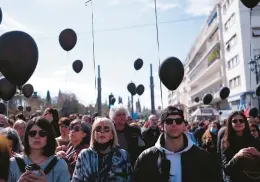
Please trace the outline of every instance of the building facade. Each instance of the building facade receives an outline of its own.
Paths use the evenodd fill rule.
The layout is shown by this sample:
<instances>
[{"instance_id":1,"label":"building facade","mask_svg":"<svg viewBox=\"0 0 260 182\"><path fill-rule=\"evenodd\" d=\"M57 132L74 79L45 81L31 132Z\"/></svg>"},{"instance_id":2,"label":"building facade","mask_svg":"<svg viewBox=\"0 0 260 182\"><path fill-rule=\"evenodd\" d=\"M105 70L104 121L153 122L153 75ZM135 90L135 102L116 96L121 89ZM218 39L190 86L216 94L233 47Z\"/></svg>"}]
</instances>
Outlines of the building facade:
<instances>
[{"instance_id":1,"label":"building facade","mask_svg":"<svg viewBox=\"0 0 260 182\"><path fill-rule=\"evenodd\" d=\"M206 22L192 47L189 52L184 64L185 64L185 80L179 88L175 91L173 93L169 92L169 104L183 103L182 98L186 93L187 99L186 103L190 113L194 111L199 105L202 105L202 99L205 94L212 94L214 99L211 104L215 108L219 110L240 109L245 109L249 106L254 107L258 104L255 94L254 94L256 86L256 75L250 69L249 63L255 56L260 54L260 6L255 7L252 12L241 3L240 0L219 0L208 17ZM230 87L230 94L229 98L225 100L221 100L219 96L219 90L225 86ZM198 103L193 100L197 97L201 100ZM185 87L187 92L183 93L183 87Z\"/></svg>"},{"instance_id":2,"label":"building facade","mask_svg":"<svg viewBox=\"0 0 260 182\"><path fill-rule=\"evenodd\" d=\"M255 55L260 55L260 49L260 7L259 5L252 10L252 12L239 1L241 0L220 0L218 4L220 8L220 15L222 19L221 25L223 30L223 40L225 56L225 69L227 82L231 92L228 101L232 109L246 109L250 104L252 107L257 106L257 100L254 93L256 88L256 75L250 69L249 62L253 59ZM245 102L240 100L244 97Z\"/></svg>"}]
</instances>

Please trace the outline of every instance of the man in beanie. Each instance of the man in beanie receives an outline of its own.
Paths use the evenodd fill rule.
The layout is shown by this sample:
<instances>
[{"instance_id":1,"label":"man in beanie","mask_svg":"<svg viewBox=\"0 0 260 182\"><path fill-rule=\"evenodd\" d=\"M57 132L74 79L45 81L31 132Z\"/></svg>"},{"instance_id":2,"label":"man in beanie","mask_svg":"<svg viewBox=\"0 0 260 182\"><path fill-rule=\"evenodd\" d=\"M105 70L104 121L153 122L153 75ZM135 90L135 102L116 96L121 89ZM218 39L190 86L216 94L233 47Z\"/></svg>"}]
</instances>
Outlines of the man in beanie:
<instances>
[{"instance_id":1,"label":"man in beanie","mask_svg":"<svg viewBox=\"0 0 260 182\"><path fill-rule=\"evenodd\" d=\"M185 124L184 120L183 111L171 106L170 106L162 112L160 119L163 128L163 132L154 146L144 151L138 158L135 164L134 171L134 182L142 182L146 181L153 182L167 182L171 181L178 182L190 182L194 181L205 182L215 182L220 181L217 171L214 167L210 154L204 150L196 146L192 141L185 133Z\"/></svg>"}]
</instances>

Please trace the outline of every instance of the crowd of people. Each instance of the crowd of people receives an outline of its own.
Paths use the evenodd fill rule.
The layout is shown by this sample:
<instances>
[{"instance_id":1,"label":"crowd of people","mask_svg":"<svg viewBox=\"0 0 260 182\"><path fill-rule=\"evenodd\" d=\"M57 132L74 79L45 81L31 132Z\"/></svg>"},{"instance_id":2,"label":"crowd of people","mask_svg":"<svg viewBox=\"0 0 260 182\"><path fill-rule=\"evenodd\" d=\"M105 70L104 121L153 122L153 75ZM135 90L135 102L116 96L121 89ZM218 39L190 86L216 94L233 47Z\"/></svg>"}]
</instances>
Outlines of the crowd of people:
<instances>
[{"instance_id":1,"label":"crowd of people","mask_svg":"<svg viewBox=\"0 0 260 182\"><path fill-rule=\"evenodd\" d=\"M251 182L260 181L260 148L259 131L260 122L259 118L246 117L243 112L235 111L229 115L227 120L220 121L202 120L189 123L184 119L183 111L173 106L169 106L163 110L159 118L155 115L150 115L147 121L144 125L128 116L128 110L122 104L110 108L109 117L101 117L96 114L92 116L76 114L72 114L68 117L59 117L58 110L47 107L42 116L34 115L27 119L23 114L7 117L0 114L0 182L87 182L218 182Z\"/></svg>"}]
</instances>

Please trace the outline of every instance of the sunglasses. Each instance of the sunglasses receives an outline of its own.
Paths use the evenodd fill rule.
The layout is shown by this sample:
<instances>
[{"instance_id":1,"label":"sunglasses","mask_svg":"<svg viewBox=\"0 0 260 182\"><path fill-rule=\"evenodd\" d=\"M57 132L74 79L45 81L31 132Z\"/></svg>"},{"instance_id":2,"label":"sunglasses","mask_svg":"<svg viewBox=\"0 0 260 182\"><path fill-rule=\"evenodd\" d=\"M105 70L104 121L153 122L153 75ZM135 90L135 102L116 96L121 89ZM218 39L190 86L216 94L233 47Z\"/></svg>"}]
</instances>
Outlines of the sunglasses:
<instances>
[{"instance_id":1,"label":"sunglasses","mask_svg":"<svg viewBox=\"0 0 260 182\"><path fill-rule=\"evenodd\" d=\"M81 127L79 126L70 126L69 129L70 131L74 131L77 132L81 130Z\"/></svg>"},{"instance_id":2,"label":"sunglasses","mask_svg":"<svg viewBox=\"0 0 260 182\"><path fill-rule=\"evenodd\" d=\"M46 131L42 130L38 131L34 130L32 130L28 132L28 135L31 137L35 137L37 133L38 133L40 137L46 137L48 133Z\"/></svg>"},{"instance_id":3,"label":"sunglasses","mask_svg":"<svg viewBox=\"0 0 260 182\"><path fill-rule=\"evenodd\" d=\"M172 125L174 121L176 121L174 122L178 125L181 125L184 121L184 119L180 118L166 118L165 123L168 125Z\"/></svg>"},{"instance_id":4,"label":"sunglasses","mask_svg":"<svg viewBox=\"0 0 260 182\"><path fill-rule=\"evenodd\" d=\"M0 127L4 127L4 124L2 123L0 123Z\"/></svg>"},{"instance_id":5,"label":"sunglasses","mask_svg":"<svg viewBox=\"0 0 260 182\"><path fill-rule=\"evenodd\" d=\"M257 132L257 130L251 130L251 132Z\"/></svg>"},{"instance_id":6,"label":"sunglasses","mask_svg":"<svg viewBox=\"0 0 260 182\"><path fill-rule=\"evenodd\" d=\"M239 122L240 123L242 124L246 122L242 119L233 119L232 122L233 123L235 124Z\"/></svg>"},{"instance_id":7,"label":"sunglasses","mask_svg":"<svg viewBox=\"0 0 260 182\"><path fill-rule=\"evenodd\" d=\"M94 130L97 132L102 132L102 131L106 133L108 133L112 130L107 126L106 125L103 129L101 126L99 126Z\"/></svg>"}]
</instances>

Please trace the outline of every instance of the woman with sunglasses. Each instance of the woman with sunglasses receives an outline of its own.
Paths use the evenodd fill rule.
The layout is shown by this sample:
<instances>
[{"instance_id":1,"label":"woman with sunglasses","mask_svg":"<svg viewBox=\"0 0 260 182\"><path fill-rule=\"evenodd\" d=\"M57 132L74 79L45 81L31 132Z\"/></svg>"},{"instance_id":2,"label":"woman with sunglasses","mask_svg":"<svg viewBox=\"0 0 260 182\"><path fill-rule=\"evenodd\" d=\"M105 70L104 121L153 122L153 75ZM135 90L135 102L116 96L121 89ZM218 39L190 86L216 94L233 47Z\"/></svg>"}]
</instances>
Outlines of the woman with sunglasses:
<instances>
[{"instance_id":1,"label":"woman with sunglasses","mask_svg":"<svg viewBox=\"0 0 260 182\"><path fill-rule=\"evenodd\" d=\"M76 119L70 123L69 129L69 133L70 143L67 150L62 147L61 150L58 148L57 149L58 152L57 153L58 156L63 158L67 162L71 176L73 174L78 156L78 155L81 151L82 150L88 148L89 146L90 131L88 127L85 122L84 122L79 119Z\"/></svg>"},{"instance_id":2,"label":"woman with sunglasses","mask_svg":"<svg viewBox=\"0 0 260 182\"><path fill-rule=\"evenodd\" d=\"M226 181L239 182L247 182L260 181L260 165L259 161L260 157L260 146L259 141L252 136L246 116L241 112L236 111L236 112L231 113L229 117L226 131L221 144L222 163L224 172L224 178Z\"/></svg>"},{"instance_id":3,"label":"woman with sunglasses","mask_svg":"<svg viewBox=\"0 0 260 182\"><path fill-rule=\"evenodd\" d=\"M25 130L24 145L24 155L18 156L20 157L11 158L10 162L9 177L8 181L11 182L68 182L70 179L68 169L66 162L62 159L60 159L55 156L56 142L54 132L52 127L50 123L46 119L42 118L34 118L28 122ZM39 170L40 173L36 174L31 171L27 171L26 166L34 164Z\"/></svg>"},{"instance_id":4,"label":"woman with sunglasses","mask_svg":"<svg viewBox=\"0 0 260 182\"><path fill-rule=\"evenodd\" d=\"M128 154L125 150L119 149L118 140L116 132L114 125L110 119L104 118L96 118L93 124L92 128L91 137L90 148L82 150L79 155L74 173L72 178L72 182L90 181L101 182L113 182L117 181L123 182L127 182L131 181L130 175L132 170Z\"/></svg>"}]
</instances>

